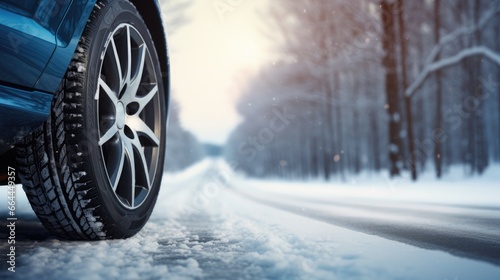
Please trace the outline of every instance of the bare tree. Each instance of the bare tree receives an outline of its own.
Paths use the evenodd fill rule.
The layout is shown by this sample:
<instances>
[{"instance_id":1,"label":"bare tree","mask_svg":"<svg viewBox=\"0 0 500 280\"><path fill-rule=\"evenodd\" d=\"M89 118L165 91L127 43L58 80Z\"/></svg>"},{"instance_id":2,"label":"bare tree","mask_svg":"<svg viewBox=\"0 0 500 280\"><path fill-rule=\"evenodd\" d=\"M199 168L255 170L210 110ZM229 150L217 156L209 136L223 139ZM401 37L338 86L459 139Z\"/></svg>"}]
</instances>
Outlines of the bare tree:
<instances>
[{"instance_id":1,"label":"bare tree","mask_svg":"<svg viewBox=\"0 0 500 280\"><path fill-rule=\"evenodd\" d=\"M436 105L435 126L435 130L440 131L442 130L442 80L442 73L439 69L436 73ZM434 27L434 38L436 45L440 40L441 19L440 8L440 0L434 0L434 18L435 22ZM435 141L434 158L435 163L436 175L439 179L442 175L442 159L443 155L442 148L442 143L439 141ZM440 54L438 53L435 59L439 60Z\"/></svg>"},{"instance_id":2,"label":"bare tree","mask_svg":"<svg viewBox=\"0 0 500 280\"><path fill-rule=\"evenodd\" d=\"M383 63L386 73L385 75L386 79L385 85L387 102L387 110L389 117L389 168L391 176L395 176L400 175L400 170L401 166L400 161L402 157L401 126L400 100L398 82L399 84L398 75L396 44L396 36L394 14L395 16L395 3L391 1L381 0L380 4L383 29L382 41L384 52Z\"/></svg>"},{"instance_id":3,"label":"bare tree","mask_svg":"<svg viewBox=\"0 0 500 280\"><path fill-rule=\"evenodd\" d=\"M403 89L406 89L408 85L407 76L408 38L406 34L405 22L404 15L404 4L403 0L398 0L399 11L398 15L400 51L401 65L401 69L402 85ZM412 103L411 96L404 96L405 102L406 119L407 127L407 131L406 135L408 144L409 151L408 156L408 166L411 172L412 180L417 180L417 172L415 158L412 154L415 152L414 139L413 119L412 108Z\"/></svg>"},{"instance_id":4,"label":"bare tree","mask_svg":"<svg viewBox=\"0 0 500 280\"><path fill-rule=\"evenodd\" d=\"M495 72L500 62L498 28L494 21L500 13L500 2L477 0L445 0L425 1L381 0L350 1L346 0L276 0L271 3L270 21L273 38L277 43L280 58L275 66L265 68L250 81L239 106L244 121L234 132L227 146L233 159L241 157L238 148L243 146L243 159L257 149L262 149L250 162L240 162L243 170L253 176L280 176L288 178L322 177L327 180L342 179L364 170L389 170L392 177L404 172L405 162L414 179L426 168L426 162L433 163L437 177L443 176L452 164L465 164L479 174L488 166L489 152L496 153L497 133L499 121L497 117L500 100L487 94L493 90L497 92L494 81L480 91L475 91L475 87L483 83L482 74ZM297 116L284 132L276 135L271 142L258 146L245 145L247 138L256 135L269 124L270 111L279 106L287 106Z\"/></svg>"}]
</instances>

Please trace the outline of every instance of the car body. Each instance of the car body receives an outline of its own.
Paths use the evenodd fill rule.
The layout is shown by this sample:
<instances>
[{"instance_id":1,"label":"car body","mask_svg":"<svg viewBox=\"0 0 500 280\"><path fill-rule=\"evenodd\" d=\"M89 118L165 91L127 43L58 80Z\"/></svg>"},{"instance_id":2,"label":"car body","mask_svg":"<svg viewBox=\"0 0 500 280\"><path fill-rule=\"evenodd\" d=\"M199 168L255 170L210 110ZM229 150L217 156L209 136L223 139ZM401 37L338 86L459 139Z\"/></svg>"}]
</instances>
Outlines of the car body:
<instances>
[{"instance_id":1,"label":"car body","mask_svg":"<svg viewBox=\"0 0 500 280\"><path fill-rule=\"evenodd\" d=\"M1 173L7 170L4 166L13 165L13 155L9 152L15 144L44 122L50 113L50 108L54 93L59 86L77 46L90 14L96 2L95 0L0 0L0 151ZM166 40L161 17L161 10L158 1L131 0L143 17L150 31L157 49L167 95L169 83L169 64Z\"/></svg>"}]
</instances>

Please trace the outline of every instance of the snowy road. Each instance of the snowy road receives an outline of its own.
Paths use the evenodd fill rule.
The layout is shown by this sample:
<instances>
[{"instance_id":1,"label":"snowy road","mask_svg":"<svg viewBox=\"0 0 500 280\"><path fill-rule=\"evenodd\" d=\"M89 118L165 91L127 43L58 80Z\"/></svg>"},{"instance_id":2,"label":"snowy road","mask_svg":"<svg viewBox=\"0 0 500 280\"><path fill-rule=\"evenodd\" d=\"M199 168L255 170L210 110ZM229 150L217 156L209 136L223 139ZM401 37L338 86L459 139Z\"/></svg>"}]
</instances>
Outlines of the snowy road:
<instances>
[{"instance_id":1,"label":"snowy road","mask_svg":"<svg viewBox=\"0 0 500 280\"><path fill-rule=\"evenodd\" d=\"M298 196L292 193L251 188L253 182L229 177L215 165L206 162L181 175L167 177L151 220L139 234L130 239L95 242L69 242L57 240L44 229L24 201L18 195L18 225L16 229L17 261L15 274L6 272L6 265L1 266L0 279L79 279L86 275L90 279L353 279L499 279L499 209L411 204L400 204L383 200L367 201L361 198L350 200L333 200L328 196ZM1 216L2 238L6 237L5 226L6 216ZM7 241L1 239L0 251L5 256Z\"/></svg>"},{"instance_id":2,"label":"snowy road","mask_svg":"<svg viewBox=\"0 0 500 280\"><path fill-rule=\"evenodd\" d=\"M487 261L500 266L500 208L490 207L479 207L455 205L440 205L432 204L371 201L354 201L335 198L324 199L308 198L278 194L271 196L268 192L259 195L254 193L237 191L243 196L257 202L316 220L379 236L424 248L442 250L458 256Z\"/></svg>"}]
</instances>

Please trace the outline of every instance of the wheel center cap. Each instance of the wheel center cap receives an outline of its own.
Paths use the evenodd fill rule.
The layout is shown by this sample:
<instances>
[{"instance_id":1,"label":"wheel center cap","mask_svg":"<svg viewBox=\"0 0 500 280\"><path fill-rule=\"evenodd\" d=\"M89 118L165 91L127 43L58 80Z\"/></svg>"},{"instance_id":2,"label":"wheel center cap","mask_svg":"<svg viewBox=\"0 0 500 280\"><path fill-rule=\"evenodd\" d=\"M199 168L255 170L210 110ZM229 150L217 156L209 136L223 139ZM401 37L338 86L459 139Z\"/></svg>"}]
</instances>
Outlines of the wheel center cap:
<instances>
[{"instance_id":1,"label":"wheel center cap","mask_svg":"<svg viewBox=\"0 0 500 280\"><path fill-rule=\"evenodd\" d=\"M118 128L119 129L123 129L125 124L125 107L124 105L121 101L117 103L116 108L116 124Z\"/></svg>"}]
</instances>

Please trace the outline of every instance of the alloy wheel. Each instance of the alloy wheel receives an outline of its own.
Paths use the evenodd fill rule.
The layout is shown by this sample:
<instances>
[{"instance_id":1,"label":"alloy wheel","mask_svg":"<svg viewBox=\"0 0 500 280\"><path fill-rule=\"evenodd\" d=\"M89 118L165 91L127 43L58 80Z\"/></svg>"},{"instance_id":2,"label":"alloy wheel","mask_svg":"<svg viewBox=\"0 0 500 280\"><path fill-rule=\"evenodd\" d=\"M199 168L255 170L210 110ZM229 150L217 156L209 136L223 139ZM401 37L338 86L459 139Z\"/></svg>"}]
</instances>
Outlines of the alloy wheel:
<instances>
[{"instance_id":1,"label":"alloy wheel","mask_svg":"<svg viewBox=\"0 0 500 280\"><path fill-rule=\"evenodd\" d=\"M158 167L159 159L160 134L163 124L160 113L159 87L150 53L146 44L140 33L132 25L124 23L117 26L108 39L101 59L102 63L95 97L98 107L97 118L99 125L99 144L102 154L111 189L121 205L128 209L138 209L146 199L151 190Z\"/></svg>"}]
</instances>

